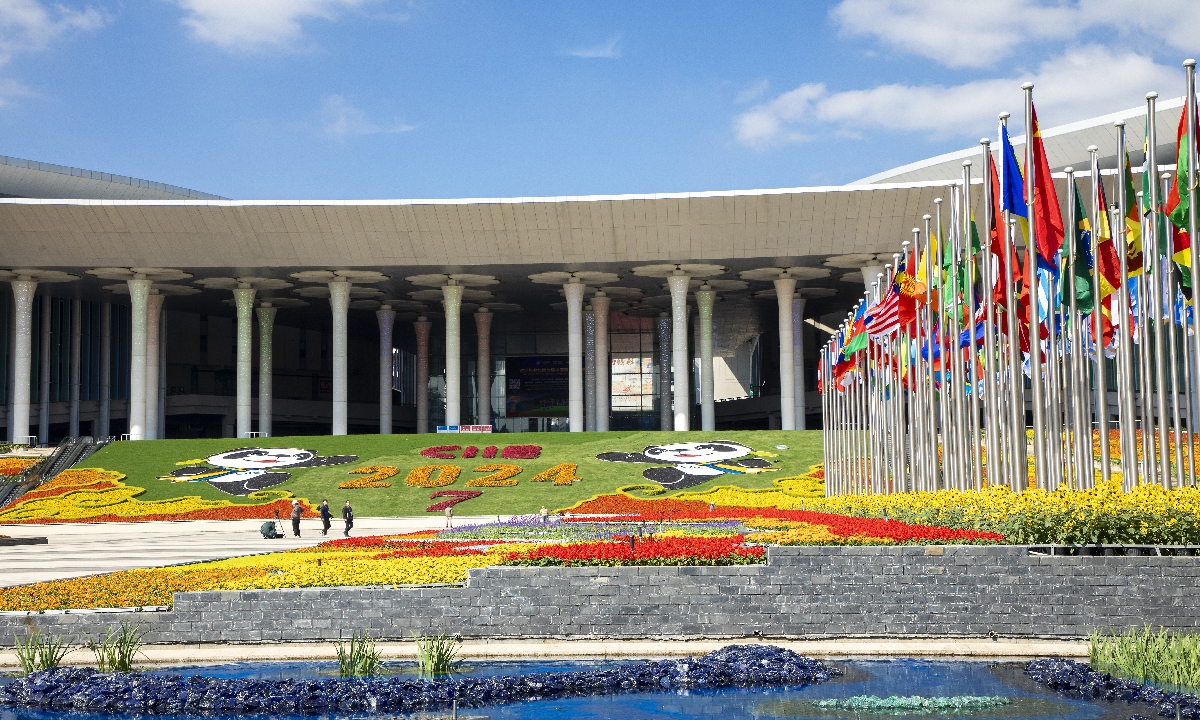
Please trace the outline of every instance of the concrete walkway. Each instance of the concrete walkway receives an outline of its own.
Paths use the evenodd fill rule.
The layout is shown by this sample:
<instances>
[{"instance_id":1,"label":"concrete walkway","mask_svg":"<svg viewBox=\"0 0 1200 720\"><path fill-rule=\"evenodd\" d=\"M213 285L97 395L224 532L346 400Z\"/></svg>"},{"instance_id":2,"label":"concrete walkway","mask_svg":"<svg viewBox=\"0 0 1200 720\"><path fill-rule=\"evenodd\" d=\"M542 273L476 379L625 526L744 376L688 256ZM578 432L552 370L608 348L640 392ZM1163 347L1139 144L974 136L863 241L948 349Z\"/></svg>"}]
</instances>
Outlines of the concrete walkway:
<instances>
[{"instance_id":1,"label":"concrete walkway","mask_svg":"<svg viewBox=\"0 0 1200 720\"><path fill-rule=\"evenodd\" d=\"M310 546L342 536L340 518L335 518L329 537L321 537L319 520L302 520L301 538L291 537L290 522L285 521L287 538L265 541L259 531L262 520L209 520L112 523L15 524L0 525L0 534L15 537L46 537L49 544L0 547L0 561L4 569L0 576L0 587L137 568L154 567L219 559ZM402 533L445 527L443 516L387 518L367 517L356 518L352 536ZM497 516L473 517L464 516L453 519L455 526L496 521Z\"/></svg>"},{"instance_id":2,"label":"concrete walkway","mask_svg":"<svg viewBox=\"0 0 1200 720\"><path fill-rule=\"evenodd\" d=\"M759 638L735 638L719 640L501 640L464 642L460 656L465 660L627 658L662 658L704 654L730 644L772 644L815 658L866 658L907 657L992 660L1007 659L1017 660L1050 657L1087 659L1087 642L1064 640L984 639L956 638L920 639L864 638L809 640L766 640ZM335 645L289 644L213 645L154 645L143 648L145 664L160 665L225 663L245 661L318 660L336 660ZM377 646L386 659L412 660L416 658L415 643L382 643ZM0 649L0 668L19 667L14 652ZM86 664L92 660L91 652L78 651L66 659L68 663Z\"/></svg>"}]
</instances>

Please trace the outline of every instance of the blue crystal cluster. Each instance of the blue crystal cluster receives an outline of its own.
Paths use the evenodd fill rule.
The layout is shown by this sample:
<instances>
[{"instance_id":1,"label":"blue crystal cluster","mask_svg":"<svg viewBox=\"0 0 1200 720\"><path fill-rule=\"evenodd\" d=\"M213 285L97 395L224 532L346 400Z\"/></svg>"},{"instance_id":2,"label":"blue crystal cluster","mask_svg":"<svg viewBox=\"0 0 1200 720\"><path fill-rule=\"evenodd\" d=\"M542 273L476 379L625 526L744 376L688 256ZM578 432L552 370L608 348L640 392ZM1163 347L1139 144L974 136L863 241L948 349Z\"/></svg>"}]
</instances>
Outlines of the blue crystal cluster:
<instances>
[{"instance_id":1,"label":"blue crystal cluster","mask_svg":"<svg viewBox=\"0 0 1200 720\"><path fill-rule=\"evenodd\" d=\"M799 686L823 682L841 674L841 670L785 649L759 645L730 645L702 657L623 664L608 669L476 678L471 677L430 680L393 677L334 680L258 680L137 673L102 673L86 668L61 667L38 672L0 688L0 705L35 709L135 715L188 715L376 713L408 713L449 708L454 700L461 707L478 707L530 700L638 692L730 687Z\"/></svg>"},{"instance_id":2,"label":"blue crystal cluster","mask_svg":"<svg viewBox=\"0 0 1200 720\"><path fill-rule=\"evenodd\" d=\"M1177 705L1180 717L1192 720L1200 719L1200 698L1193 694L1167 691L1156 687L1118 678L1092 669L1089 664L1061 659L1043 659L1030 662L1025 669L1025 674L1035 681L1067 696L1087 700L1124 701L1128 703L1143 703L1156 709L1161 717L1176 717Z\"/></svg>"}]
</instances>

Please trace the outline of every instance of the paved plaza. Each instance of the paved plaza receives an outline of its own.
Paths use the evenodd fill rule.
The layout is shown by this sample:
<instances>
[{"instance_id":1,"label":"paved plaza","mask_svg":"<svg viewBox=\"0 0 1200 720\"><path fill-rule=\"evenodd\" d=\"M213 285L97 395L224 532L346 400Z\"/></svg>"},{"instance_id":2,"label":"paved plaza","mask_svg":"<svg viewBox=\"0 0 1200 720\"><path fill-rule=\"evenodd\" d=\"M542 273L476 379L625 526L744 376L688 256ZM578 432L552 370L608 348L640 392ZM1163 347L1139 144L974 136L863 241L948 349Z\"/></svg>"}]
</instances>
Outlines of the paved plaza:
<instances>
[{"instance_id":1,"label":"paved plaza","mask_svg":"<svg viewBox=\"0 0 1200 720\"><path fill-rule=\"evenodd\" d=\"M4 563L0 587L146 567L155 567L220 559L244 555L313 546L323 541L341 537L342 521L336 520L328 537L321 537L319 520L304 519L300 539L290 536L290 522L284 521L288 537L270 541L263 539L259 531L262 520L214 520L0 525L0 534L15 537L47 537L48 544L0 547ZM445 528L445 519L440 516L387 518L375 517L356 518L352 534L356 536L399 533ZM465 516L454 520L455 526L497 521L497 516L471 517Z\"/></svg>"}]
</instances>

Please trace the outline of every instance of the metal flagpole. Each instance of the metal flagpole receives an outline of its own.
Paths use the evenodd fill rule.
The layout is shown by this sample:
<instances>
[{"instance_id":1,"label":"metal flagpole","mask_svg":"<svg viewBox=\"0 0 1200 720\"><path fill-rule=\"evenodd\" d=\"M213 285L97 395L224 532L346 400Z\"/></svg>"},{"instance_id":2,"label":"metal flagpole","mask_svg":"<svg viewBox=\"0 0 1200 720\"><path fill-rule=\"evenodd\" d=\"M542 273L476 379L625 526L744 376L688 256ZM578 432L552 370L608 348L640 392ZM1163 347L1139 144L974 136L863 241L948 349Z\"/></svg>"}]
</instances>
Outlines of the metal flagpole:
<instances>
[{"instance_id":1,"label":"metal flagpole","mask_svg":"<svg viewBox=\"0 0 1200 720\"><path fill-rule=\"evenodd\" d=\"M1033 83L1026 83L1021 86L1025 93L1025 119L1026 133L1025 156L1025 192L1029 217L1026 253L1029 288L1029 310L1030 361L1034 422L1035 481L1038 487L1049 489L1047 482L1045 433L1046 425L1042 372L1039 299L1040 290L1037 273L1037 252L1035 235L1036 215L1034 186L1036 178L1036 170L1033 160L1033 112L1032 97Z\"/></svg>"},{"instance_id":2,"label":"metal flagpole","mask_svg":"<svg viewBox=\"0 0 1200 720\"><path fill-rule=\"evenodd\" d=\"M954 417L955 461L957 489L966 490L970 471L968 450L966 442L965 394L963 364L959 345L962 331L958 293L959 289L959 271L961 243L959 215L961 206L961 189L954 187L951 191L951 217L949 239L951 244L950 301L953 334L949 344L951 349L950 357L953 358L952 381L952 392Z\"/></svg>"},{"instance_id":3,"label":"metal flagpole","mask_svg":"<svg viewBox=\"0 0 1200 720\"><path fill-rule=\"evenodd\" d=\"M1148 289L1150 281L1148 266L1153 263L1153 252L1146 247L1153 245L1153 240L1149 234L1147 217L1143 214L1139 221L1143 252L1143 271L1137 278L1138 315L1139 341L1138 350L1141 375L1141 395L1142 453L1143 473L1149 483L1155 484L1159 482L1158 464L1156 460L1152 384L1151 357L1149 324L1151 314L1148 307ZM1143 193L1137 192L1136 199L1139 209L1143 206Z\"/></svg>"},{"instance_id":4,"label":"metal flagpole","mask_svg":"<svg viewBox=\"0 0 1200 720\"><path fill-rule=\"evenodd\" d=\"M924 370L920 350L923 339L923 314L918 311L914 320L914 334L909 344L909 366L910 380L909 385L910 417L913 423L911 442L913 463L912 490L923 490L922 481L928 477L928 466L926 454L926 428L928 417L925 407L924 390ZM912 246L914 250L914 257L919 256L921 245L919 228L912 228ZM914 276L920 272L920 258L918 257ZM915 346L916 350L915 355L911 350Z\"/></svg>"},{"instance_id":5,"label":"metal flagpole","mask_svg":"<svg viewBox=\"0 0 1200 720\"><path fill-rule=\"evenodd\" d=\"M1135 384L1133 358L1133 330L1129 291L1127 219L1126 175L1127 153L1124 121L1118 121L1115 125L1117 132L1117 155L1118 169L1116 187L1118 217L1113 224L1114 239L1118 246L1118 257L1121 276L1121 286L1118 291L1118 313L1120 320L1120 342L1118 346L1118 361L1122 366L1118 374L1120 402L1120 416L1123 487L1128 490L1138 483L1138 470L1136 432Z\"/></svg>"},{"instance_id":6,"label":"metal flagpole","mask_svg":"<svg viewBox=\"0 0 1200 720\"><path fill-rule=\"evenodd\" d=\"M1197 203L1199 199L1196 191L1200 181L1197 177L1198 172L1197 141L1197 105L1195 76L1196 60L1188 59L1183 64L1186 69L1186 108L1188 128L1187 133L1188 150L1187 157L1188 228L1190 243L1190 255L1193 295L1193 322L1196 321L1197 286L1196 273L1200 272L1200 243L1197 239L1198 221ZM1200 387L1200 333L1193 329L1191 338L1192 346L1191 358L1194 365L1191 372L1192 384ZM1189 437L1188 448L1190 483L1195 486L1195 450ZM1200 409L1200 401L1196 397L1196 387L1188 387L1189 407ZM1193 416L1189 417L1189 433L1193 431L1192 423ZM1185 343L1188 341L1185 327Z\"/></svg>"},{"instance_id":7,"label":"metal flagpole","mask_svg":"<svg viewBox=\"0 0 1200 720\"><path fill-rule=\"evenodd\" d=\"M1175 309L1178 290L1175 283L1175 275L1172 267L1173 257L1167 257L1162 262L1164 269L1163 278L1165 287L1163 294L1169 351L1167 361L1169 365L1169 373L1172 432L1175 443L1175 468L1173 476L1176 487L1183 487L1183 474L1184 470L1181 443L1181 416L1179 403L1178 348L1175 326ZM1167 198L1169 191L1170 173L1161 173L1162 197ZM1162 221L1167 232L1172 232L1165 215Z\"/></svg>"},{"instance_id":8,"label":"metal flagpole","mask_svg":"<svg viewBox=\"0 0 1200 720\"><path fill-rule=\"evenodd\" d=\"M965 290L967 297L969 335L968 346L968 376L971 394L969 408L971 416L970 422L973 481L974 489L978 490L983 488L983 459L980 432L980 379L978 369L978 353L975 280L974 274L975 256L972 245L973 240L972 225L972 207L970 187L972 160L964 160L962 164L963 180L963 255L966 267Z\"/></svg>"},{"instance_id":9,"label":"metal flagpole","mask_svg":"<svg viewBox=\"0 0 1200 720\"><path fill-rule=\"evenodd\" d=\"M1166 402L1166 353L1163 340L1162 315L1160 308L1163 284L1160 279L1163 270L1160 253L1159 238L1159 228L1163 219L1160 215L1157 176L1156 139L1156 120L1155 113L1157 93L1147 93L1147 159L1146 172L1150 174L1146 183L1150 191L1148 221L1151 239L1153 275L1148 284L1151 290L1149 307L1153 322L1155 340L1154 345L1155 383L1159 449L1158 459L1162 485L1170 489L1170 468Z\"/></svg>"},{"instance_id":10,"label":"metal flagpole","mask_svg":"<svg viewBox=\"0 0 1200 720\"><path fill-rule=\"evenodd\" d=\"M1107 483L1111 478L1111 462L1108 429L1108 388L1106 374L1106 358L1103 338L1102 313L1100 298L1100 281L1101 277L1099 245L1100 223L1103 219L1100 215L1099 192L1100 175L1098 159L1098 147L1092 144L1088 149L1091 162L1091 210L1093 274L1093 337L1096 354L1095 378L1097 403L1096 412L1099 435L1101 471L1103 482Z\"/></svg>"},{"instance_id":11,"label":"metal flagpole","mask_svg":"<svg viewBox=\"0 0 1200 720\"><path fill-rule=\"evenodd\" d=\"M1006 282L1006 301L1008 305L1007 317L1009 332L1010 382L1012 429L1012 450L1013 472L1017 485L1012 489L1021 491L1028 486L1029 444L1026 432L1026 417L1024 395L1024 375L1020 337L1020 321L1016 311L1016 293L1011 273L1007 273ZM1010 260L1017 262L1016 242L1016 222L1011 219L1011 212L1005 212L1005 229L1007 239L1006 252L1010 252Z\"/></svg>"},{"instance_id":12,"label":"metal flagpole","mask_svg":"<svg viewBox=\"0 0 1200 720\"><path fill-rule=\"evenodd\" d=\"M987 474L988 484L998 484L1000 478L1005 478L1003 455L999 440L1001 436L998 408L996 361L995 303L994 296L996 282L990 234L997 220L993 217L994 209L991 180L991 159L989 139L981 139L983 167L982 171L984 194L984 229L988 236L986 244L981 241L980 262L983 289L986 294L984 302L986 311L984 344L985 374L984 390L987 414L985 436L987 451L987 465L997 471L989 470Z\"/></svg>"},{"instance_id":13,"label":"metal flagpole","mask_svg":"<svg viewBox=\"0 0 1200 720\"><path fill-rule=\"evenodd\" d=\"M1068 177L1067 188L1067 198L1068 224L1067 243L1071 272L1071 291L1068 296L1070 343L1070 359L1073 377L1071 399L1071 426L1073 430L1072 445L1072 461L1075 471L1075 482L1072 486L1079 490L1085 487L1082 480L1084 473L1090 474L1090 432L1087 433L1087 450L1089 457L1086 461L1082 455L1084 432L1084 424L1082 416L1083 404L1080 397L1080 391L1083 386L1079 360L1082 356L1081 329L1081 315L1078 308L1077 294L1075 290L1075 263L1078 257L1077 246L1077 233L1078 225L1075 174L1073 167L1066 167L1065 171ZM1090 420L1087 425L1090 431Z\"/></svg>"},{"instance_id":14,"label":"metal flagpole","mask_svg":"<svg viewBox=\"0 0 1200 720\"><path fill-rule=\"evenodd\" d=\"M930 427L929 440L929 452L931 471L927 481L927 490L939 490L942 475L939 451L939 424L938 399L935 386L934 367L934 348L935 330L933 322L933 288L935 273L940 273L940 266L936 257L931 256L931 216L926 213L923 217L924 227L925 253L927 258L926 301L923 311L926 326L929 332L927 341L928 355L927 365L929 372L927 383L927 391Z\"/></svg>"}]
</instances>

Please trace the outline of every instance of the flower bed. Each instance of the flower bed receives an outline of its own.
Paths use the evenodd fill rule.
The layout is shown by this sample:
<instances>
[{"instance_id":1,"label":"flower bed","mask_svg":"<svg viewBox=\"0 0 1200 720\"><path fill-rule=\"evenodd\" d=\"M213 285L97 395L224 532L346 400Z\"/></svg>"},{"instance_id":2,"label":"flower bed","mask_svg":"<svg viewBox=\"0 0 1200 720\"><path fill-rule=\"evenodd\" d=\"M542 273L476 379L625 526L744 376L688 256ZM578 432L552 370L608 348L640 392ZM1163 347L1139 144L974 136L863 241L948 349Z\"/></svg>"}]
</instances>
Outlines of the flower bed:
<instances>
[{"instance_id":1,"label":"flower bed","mask_svg":"<svg viewBox=\"0 0 1200 720\"><path fill-rule=\"evenodd\" d=\"M392 485L385 480L395 475L399 472L398 468L390 466L367 466L348 471L352 474L361 474L363 477L339 483L338 488L345 489L386 488Z\"/></svg>"},{"instance_id":2,"label":"flower bed","mask_svg":"<svg viewBox=\"0 0 1200 720\"><path fill-rule=\"evenodd\" d=\"M21 474L25 470L40 462L41 458L21 457L10 457L8 458L0 458L0 476L13 476Z\"/></svg>"},{"instance_id":3,"label":"flower bed","mask_svg":"<svg viewBox=\"0 0 1200 720\"><path fill-rule=\"evenodd\" d=\"M284 491L267 490L249 494L248 499L261 501L257 504L235 504L227 500L203 500L196 495L151 502L137 500L136 496L144 492L143 488L124 484L122 473L100 469L68 469L0 510L0 523L90 522L219 519L266 519L290 514L292 493ZM316 517L315 507L301 499L305 517Z\"/></svg>"},{"instance_id":4,"label":"flower bed","mask_svg":"<svg viewBox=\"0 0 1200 720\"><path fill-rule=\"evenodd\" d=\"M606 541L542 545L524 552L511 554L505 562L510 565L559 566L680 565L738 565L764 562L765 550L761 547L744 545L744 538L740 535L724 537L697 537L693 536L658 538L629 542L628 538Z\"/></svg>"},{"instance_id":5,"label":"flower bed","mask_svg":"<svg viewBox=\"0 0 1200 720\"><path fill-rule=\"evenodd\" d=\"M1003 542L1003 536L993 532L957 529L940 526L917 525L895 520L855 517L803 510L793 510L768 507L737 507L710 505L700 501L671 499L649 500L634 498L624 494L601 496L578 504L569 509L571 513L606 515L619 515L631 520L672 520L676 521L730 519L768 519L825 526L833 537L852 543L953 542ZM760 535L761 540L769 539Z\"/></svg>"}]
</instances>

